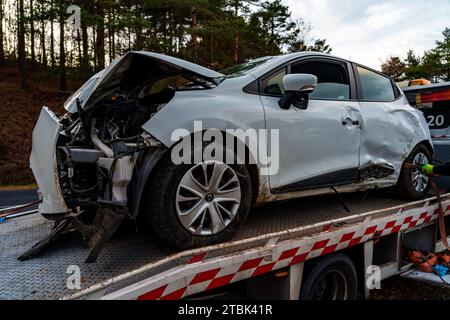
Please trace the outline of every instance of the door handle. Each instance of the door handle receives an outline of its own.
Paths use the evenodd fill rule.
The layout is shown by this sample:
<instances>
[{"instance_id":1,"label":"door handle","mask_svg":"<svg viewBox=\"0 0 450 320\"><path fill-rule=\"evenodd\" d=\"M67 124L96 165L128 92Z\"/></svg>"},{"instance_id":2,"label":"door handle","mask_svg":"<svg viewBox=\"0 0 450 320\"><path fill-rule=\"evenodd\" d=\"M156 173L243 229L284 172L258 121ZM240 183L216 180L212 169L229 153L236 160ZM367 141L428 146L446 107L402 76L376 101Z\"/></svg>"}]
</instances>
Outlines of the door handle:
<instances>
[{"instance_id":1,"label":"door handle","mask_svg":"<svg viewBox=\"0 0 450 320\"><path fill-rule=\"evenodd\" d=\"M350 124L354 126L358 126L360 125L360 121L354 121L350 119L346 119L348 120L342 121L342 125L345 126L351 125Z\"/></svg>"}]
</instances>

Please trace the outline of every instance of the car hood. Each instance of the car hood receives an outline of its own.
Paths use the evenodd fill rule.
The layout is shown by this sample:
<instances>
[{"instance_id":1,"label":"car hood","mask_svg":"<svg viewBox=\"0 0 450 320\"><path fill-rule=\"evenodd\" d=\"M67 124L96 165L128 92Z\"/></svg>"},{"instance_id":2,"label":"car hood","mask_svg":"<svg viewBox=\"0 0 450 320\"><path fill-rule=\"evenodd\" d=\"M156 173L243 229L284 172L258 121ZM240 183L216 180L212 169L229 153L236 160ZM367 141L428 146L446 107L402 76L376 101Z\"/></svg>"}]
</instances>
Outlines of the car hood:
<instances>
[{"instance_id":1,"label":"car hood","mask_svg":"<svg viewBox=\"0 0 450 320\"><path fill-rule=\"evenodd\" d=\"M112 91L117 86L121 79L120 75L124 73L129 67L134 56L139 55L154 61L166 64L184 71L188 71L198 76L209 79L214 79L224 77L224 75L220 73L196 64L180 59L152 52L136 51L132 51L114 60L107 68L91 77L88 81L65 102L64 106L67 111L71 113L77 112L77 100L79 99L82 108L86 110Z\"/></svg>"}]
</instances>

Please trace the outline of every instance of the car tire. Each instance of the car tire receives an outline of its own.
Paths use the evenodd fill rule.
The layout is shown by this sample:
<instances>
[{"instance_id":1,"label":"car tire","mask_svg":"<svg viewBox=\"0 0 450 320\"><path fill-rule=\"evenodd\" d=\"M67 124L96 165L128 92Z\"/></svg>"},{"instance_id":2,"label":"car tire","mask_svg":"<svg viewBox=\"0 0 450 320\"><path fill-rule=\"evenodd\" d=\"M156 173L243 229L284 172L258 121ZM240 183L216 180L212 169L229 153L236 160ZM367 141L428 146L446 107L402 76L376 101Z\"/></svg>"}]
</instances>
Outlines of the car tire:
<instances>
[{"instance_id":1,"label":"car tire","mask_svg":"<svg viewBox=\"0 0 450 320\"><path fill-rule=\"evenodd\" d=\"M333 254L315 260L306 265L305 272L305 276L303 281L299 299L308 301L317 300L329 300L333 301L346 300L356 300L358 296L358 280L357 273L352 260L343 254Z\"/></svg>"},{"instance_id":2,"label":"car tire","mask_svg":"<svg viewBox=\"0 0 450 320\"><path fill-rule=\"evenodd\" d=\"M140 229L148 232L150 230L160 239L171 246L181 249L186 249L206 246L226 241L232 238L236 233L247 216L252 204L252 189L250 175L245 165L226 165L220 162L220 165L228 166L226 174L232 175L234 173L238 179L240 190L240 203L237 209L233 207L235 211L234 217L220 232L214 233L211 226L210 234L197 234L190 230L183 224L179 214L179 207L178 198L181 187L181 182L187 175L192 173L194 169L198 169L198 165L177 165L173 163L169 157L165 157L159 166L155 169L156 174L152 177L150 182L147 187L139 224L146 224ZM205 215L204 221L208 220L207 213ZM223 217L224 210L220 209ZM201 201L206 201L206 197ZM186 197L189 195L182 195Z\"/></svg>"},{"instance_id":3,"label":"car tire","mask_svg":"<svg viewBox=\"0 0 450 320\"><path fill-rule=\"evenodd\" d=\"M420 200L426 197L430 189L431 184L429 178L419 173L417 169L405 166L403 166L396 188L396 192L400 198L413 201ZM432 156L428 148L425 145L421 144L416 146L406 160L404 164L417 164L432 163Z\"/></svg>"}]
</instances>

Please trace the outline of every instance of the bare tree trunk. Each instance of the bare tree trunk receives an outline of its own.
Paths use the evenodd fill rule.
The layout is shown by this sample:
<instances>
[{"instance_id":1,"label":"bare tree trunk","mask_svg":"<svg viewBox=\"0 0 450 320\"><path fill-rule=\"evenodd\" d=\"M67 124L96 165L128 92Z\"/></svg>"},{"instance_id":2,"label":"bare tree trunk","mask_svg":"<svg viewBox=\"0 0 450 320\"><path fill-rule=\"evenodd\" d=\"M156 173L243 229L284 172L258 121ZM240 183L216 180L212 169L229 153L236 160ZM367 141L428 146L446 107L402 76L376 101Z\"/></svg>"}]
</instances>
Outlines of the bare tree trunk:
<instances>
[{"instance_id":1,"label":"bare tree trunk","mask_svg":"<svg viewBox=\"0 0 450 320\"><path fill-rule=\"evenodd\" d=\"M3 0L0 0L0 66L3 66L5 62L4 47L3 26L3 15L4 17L3 8Z\"/></svg>"},{"instance_id":2,"label":"bare tree trunk","mask_svg":"<svg viewBox=\"0 0 450 320\"><path fill-rule=\"evenodd\" d=\"M113 61L112 60L112 31L112 19L111 10L109 10L108 13L108 50L109 62Z\"/></svg>"},{"instance_id":3,"label":"bare tree trunk","mask_svg":"<svg viewBox=\"0 0 450 320\"><path fill-rule=\"evenodd\" d=\"M45 41L45 19L44 16L41 20L41 44L42 56L41 63L44 65L42 66L47 66L47 55Z\"/></svg>"},{"instance_id":4,"label":"bare tree trunk","mask_svg":"<svg viewBox=\"0 0 450 320\"><path fill-rule=\"evenodd\" d=\"M31 56L31 60L32 64L34 64L36 60L35 49L35 38L34 19L34 15L33 0L30 0L29 4L30 6L30 38Z\"/></svg>"},{"instance_id":5,"label":"bare tree trunk","mask_svg":"<svg viewBox=\"0 0 450 320\"><path fill-rule=\"evenodd\" d=\"M192 39L192 58L194 62L197 62L197 55L198 39L195 33L195 29L197 26L197 11L196 7L191 7L191 26L194 31L193 30L191 35Z\"/></svg>"},{"instance_id":6,"label":"bare tree trunk","mask_svg":"<svg viewBox=\"0 0 450 320\"><path fill-rule=\"evenodd\" d=\"M132 28L128 27L128 50L131 50L131 29Z\"/></svg>"},{"instance_id":7,"label":"bare tree trunk","mask_svg":"<svg viewBox=\"0 0 450 320\"><path fill-rule=\"evenodd\" d=\"M82 14L81 21L81 28L82 48L82 53L83 57L82 62L82 72L84 76L85 74L89 68L89 39L87 25L85 15L86 14Z\"/></svg>"},{"instance_id":8,"label":"bare tree trunk","mask_svg":"<svg viewBox=\"0 0 450 320\"><path fill-rule=\"evenodd\" d=\"M62 91L66 91L67 89L67 84L66 63L66 56L64 43L65 37L64 38L65 32L64 28L65 22L64 10L63 8L59 8L60 10L59 14L60 36L60 90Z\"/></svg>"},{"instance_id":9,"label":"bare tree trunk","mask_svg":"<svg viewBox=\"0 0 450 320\"><path fill-rule=\"evenodd\" d=\"M239 1L236 0L235 3L235 17L236 21L235 30L234 44L233 49L233 61L236 65L239 61Z\"/></svg>"},{"instance_id":10,"label":"bare tree trunk","mask_svg":"<svg viewBox=\"0 0 450 320\"><path fill-rule=\"evenodd\" d=\"M82 67L83 65L82 45L81 42L81 34L79 29L77 29L77 37L76 39L77 43L78 55L79 66Z\"/></svg>"},{"instance_id":11,"label":"bare tree trunk","mask_svg":"<svg viewBox=\"0 0 450 320\"><path fill-rule=\"evenodd\" d=\"M112 29L108 28L108 54L109 62L111 62L112 53L111 38L111 30Z\"/></svg>"},{"instance_id":12,"label":"bare tree trunk","mask_svg":"<svg viewBox=\"0 0 450 320\"><path fill-rule=\"evenodd\" d=\"M210 59L211 57L210 64L210 68L214 69L215 66L214 65L214 36L211 36L210 39Z\"/></svg>"},{"instance_id":13,"label":"bare tree trunk","mask_svg":"<svg viewBox=\"0 0 450 320\"><path fill-rule=\"evenodd\" d=\"M140 50L143 48L142 45L142 38L143 40L142 34L142 30L140 22L141 12L141 10L137 3L136 5L135 10L135 17L138 18L137 21L134 27L136 36L134 47L136 50Z\"/></svg>"},{"instance_id":14,"label":"bare tree trunk","mask_svg":"<svg viewBox=\"0 0 450 320\"><path fill-rule=\"evenodd\" d=\"M26 60L25 53L25 46L24 13L24 0L19 0L19 13L18 36L18 53L19 67L21 75L21 85L22 89L28 89L28 80Z\"/></svg>"},{"instance_id":15,"label":"bare tree trunk","mask_svg":"<svg viewBox=\"0 0 450 320\"><path fill-rule=\"evenodd\" d=\"M115 59L116 55L116 51L115 36L115 15L113 10L112 12L112 17L111 38L111 47L112 53L111 60Z\"/></svg>"},{"instance_id":16,"label":"bare tree trunk","mask_svg":"<svg viewBox=\"0 0 450 320\"><path fill-rule=\"evenodd\" d=\"M96 29L97 28L93 27L92 36L93 43L92 44L93 52L93 56L94 70L97 70L98 66L97 50L95 50L96 46Z\"/></svg>"},{"instance_id":17,"label":"bare tree trunk","mask_svg":"<svg viewBox=\"0 0 450 320\"><path fill-rule=\"evenodd\" d=\"M98 62L98 69L101 70L105 68L105 39L104 16L104 2L103 0L99 0L97 3L97 14L99 19L99 23L97 29L96 49Z\"/></svg>"},{"instance_id":18,"label":"bare tree trunk","mask_svg":"<svg viewBox=\"0 0 450 320\"><path fill-rule=\"evenodd\" d=\"M51 63L51 67L54 68L56 64L54 42L54 18L53 13L54 15L54 4L53 0L51 2L50 8L51 12L50 17L50 53Z\"/></svg>"}]
</instances>

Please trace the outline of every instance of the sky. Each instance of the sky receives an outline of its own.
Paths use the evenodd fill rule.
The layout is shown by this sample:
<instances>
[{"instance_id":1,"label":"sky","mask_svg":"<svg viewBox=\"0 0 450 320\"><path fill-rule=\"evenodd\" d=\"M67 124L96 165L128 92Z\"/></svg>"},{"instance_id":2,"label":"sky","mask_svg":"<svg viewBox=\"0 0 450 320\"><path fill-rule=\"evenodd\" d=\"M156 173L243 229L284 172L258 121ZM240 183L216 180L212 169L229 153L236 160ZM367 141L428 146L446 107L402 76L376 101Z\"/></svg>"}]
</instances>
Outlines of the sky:
<instances>
[{"instance_id":1,"label":"sky","mask_svg":"<svg viewBox=\"0 0 450 320\"><path fill-rule=\"evenodd\" d=\"M441 39L442 32L446 27L450 27L450 0L281 0L290 7L293 19L301 18L312 25L311 36L318 38L325 38L333 49L333 55L348 59L379 70L382 62L392 55L405 58L408 50L412 49L418 54L435 47L435 41Z\"/></svg>"}]
</instances>

